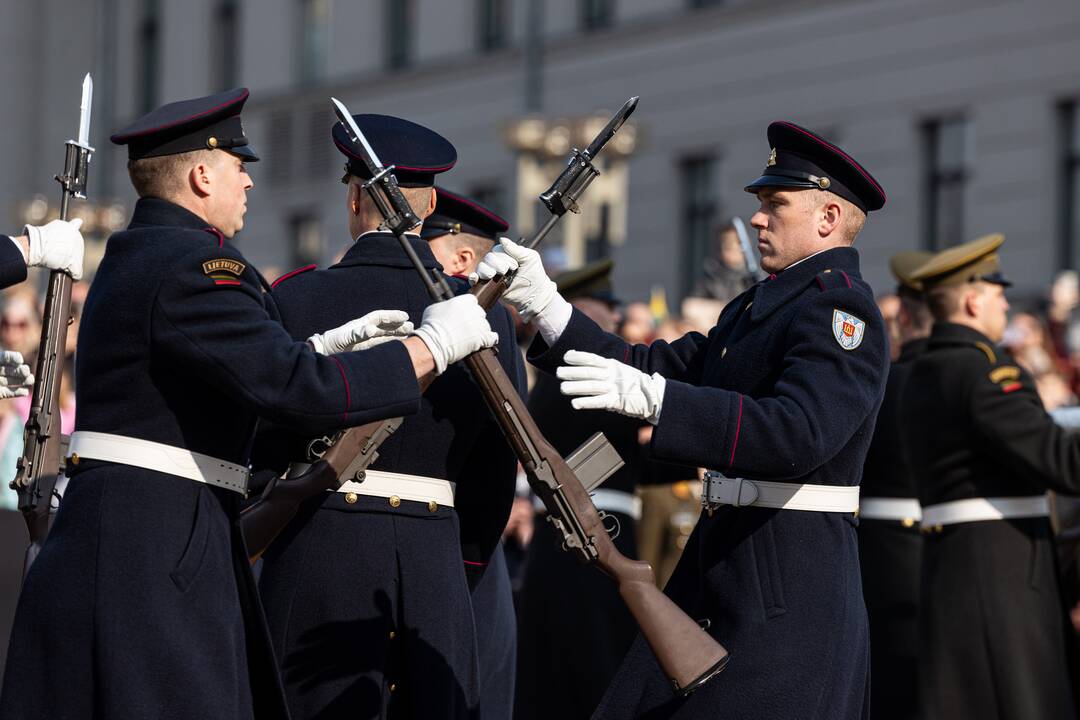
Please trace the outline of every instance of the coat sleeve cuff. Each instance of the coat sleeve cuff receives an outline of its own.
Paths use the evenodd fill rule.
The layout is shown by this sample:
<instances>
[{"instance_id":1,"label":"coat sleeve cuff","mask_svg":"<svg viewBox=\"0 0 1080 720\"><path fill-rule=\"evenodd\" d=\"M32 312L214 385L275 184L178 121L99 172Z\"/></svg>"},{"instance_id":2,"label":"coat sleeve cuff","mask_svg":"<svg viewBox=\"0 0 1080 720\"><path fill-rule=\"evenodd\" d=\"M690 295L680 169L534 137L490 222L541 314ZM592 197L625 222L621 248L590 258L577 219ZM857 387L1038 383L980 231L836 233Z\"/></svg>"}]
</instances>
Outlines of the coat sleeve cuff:
<instances>
[{"instance_id":1,"label":"coat sleeve cuff","mask_svg":"<svg viewBox=\"0 0 1080 720\"><path fill-rule=\"evenodd\" d=\"M664 390L663 412L652 434L651 451L656 459L724 471L732 467L740 448L743 396L736 392L714 388L703 388L668 379Z\"/></svg>"}]
</instances>

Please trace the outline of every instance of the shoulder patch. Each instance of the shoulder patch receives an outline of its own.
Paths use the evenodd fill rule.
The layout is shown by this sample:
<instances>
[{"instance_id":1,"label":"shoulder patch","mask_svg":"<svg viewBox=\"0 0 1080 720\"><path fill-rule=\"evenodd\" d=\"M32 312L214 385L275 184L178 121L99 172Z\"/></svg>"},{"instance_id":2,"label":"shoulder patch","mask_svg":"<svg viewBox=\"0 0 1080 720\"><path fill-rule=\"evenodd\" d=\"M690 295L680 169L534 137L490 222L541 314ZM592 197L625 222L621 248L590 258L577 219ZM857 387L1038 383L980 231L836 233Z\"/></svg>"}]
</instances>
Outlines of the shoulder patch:
<instances>
[{"instance_id":1,"label":"shoulder patch","mask_svg":"<svg viewBox=\"0 0 1080 720\"><path fill-rule=\"evenodd\" d=\"M847 312L834 308L832 326L834 337L840 346L845 350L854 350L861 344L865 335L866 327L865 321Z\"/></svg>"},{"instance_id":2,"label":"shoulder patch","mask_svg":"<svg viewBox=\"0 0 1080 720\"><path fill-rule=\"evenodd\" d=\"M992 370L989 374L989 379L996 384L1001 384L1010 381L1014 381L1020 379L1021 371L1017 366L1003 366Z\"/></svg>"},{"instance_id":3,"label":"shoulder patch","mask_svg":"<svg viewBox=\"0 0 1080 720\"><path fill-rule=\"evenodd\" d=\"M993 349L988 344L981 341L975 341L973 345L984 353L990 363L995 364L997 361L996 355Z\"/></svg>"},{"instance_id":4,"label":"shoulder patch","mask_svg":"<svg viewBox=\"0 0 1080 720\"><path fill-rule=\"evenodd\" d=\"M228 258L221 258L202 262L203 273L210 276L220 273L227 274L237 277L241 276L246 267L244 263Z\"/></svg>"},{"instance_id":5,"label":"shoulder patch","mask_svg":"<svg viewBox=\"0 0 1080 720\"><path fill-rule=\"evenodd\" d=\"M230 258L220 258L202 262L202 269L204 274L212 279L216 285L225 285L234 286L242 284L239 279L246 268L245 264Z\"/></svg>"},{"instance_id":6,"label":"shoulder patch","mask_svg":"<svg viewBox=\"0 0 1080 720\"><path fill-rule=\"evenodd\" d=\"M317 268L317 264L311 264L291 271L282 275L273 281L270 285L271 288L275 288L280 284L285 281L300 274L313 270Z\"/></svg>"}]
</instances>

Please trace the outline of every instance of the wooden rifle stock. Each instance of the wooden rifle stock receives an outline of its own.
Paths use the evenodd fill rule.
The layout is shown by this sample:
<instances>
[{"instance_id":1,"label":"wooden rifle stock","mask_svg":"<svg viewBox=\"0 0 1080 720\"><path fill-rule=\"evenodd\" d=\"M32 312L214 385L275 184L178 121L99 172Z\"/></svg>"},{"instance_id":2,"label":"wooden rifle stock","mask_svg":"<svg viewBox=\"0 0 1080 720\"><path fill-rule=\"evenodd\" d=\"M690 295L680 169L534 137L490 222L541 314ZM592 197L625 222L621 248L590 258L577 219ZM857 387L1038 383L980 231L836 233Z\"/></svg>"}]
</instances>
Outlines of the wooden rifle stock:
<instances>
[{"instance_id":1,"label":"wooden rifle stock","mask_svg":"<svg viewBox=\"0 0 1080 720\"><path fill-rule=\"evenodd\" d=\"M588 493L565 461L543 436L492 350L485 349L468 356L465 360L506 438L522 463L531 486L546 507L549 519L564 536L563 547L585 562L593 563L616 581L621 595L675 691L683 695L691 693L722 670L730 657L725 648L692 619L656 586L649 563L629 559L618 551Z\"/></svg>"}]
</instances>

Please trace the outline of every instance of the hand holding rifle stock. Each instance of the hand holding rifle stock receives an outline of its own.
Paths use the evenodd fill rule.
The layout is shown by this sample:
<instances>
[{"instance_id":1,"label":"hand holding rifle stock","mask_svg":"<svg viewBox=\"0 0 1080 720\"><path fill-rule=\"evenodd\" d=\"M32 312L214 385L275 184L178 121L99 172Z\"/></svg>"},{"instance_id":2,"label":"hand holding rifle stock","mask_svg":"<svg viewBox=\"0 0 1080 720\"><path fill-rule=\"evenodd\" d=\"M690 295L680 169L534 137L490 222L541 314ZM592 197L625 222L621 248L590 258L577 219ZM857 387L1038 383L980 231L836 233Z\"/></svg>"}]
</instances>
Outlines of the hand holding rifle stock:
<instances>
[{"instance_id":1,"label":"hand holding rifle stock","mask_svg":"<svg viewBox=\"0 0 1080 720\"><path fill-rule=\"evenodd\" d=\"M580 459L581 449L572 456L578 471L546 441L490 347L470 354L464 360L503 433L526 472L530 485L546 506L549 519L563 536L563 547L584 562L593 563L617 582L619 591L677 693L689 694L720 672L728 660L728 652L656 587L649 564L624 557L615 547L580 475L604 449L593 444L591 458ZM335 110L361 151L372 177L365 187L435 300L444 300L453 295L442 274L432 277L403 234L417 224L406 219L415 217L399 189L391 167L383 167L345 107L335 100ZM637 104L633 97L585 152L577 152L553 187L540 197L554 214L541 231L544 235L566 210L575 210L577 197L598 173L590 162Z\"/></svg>"}]
</instances>

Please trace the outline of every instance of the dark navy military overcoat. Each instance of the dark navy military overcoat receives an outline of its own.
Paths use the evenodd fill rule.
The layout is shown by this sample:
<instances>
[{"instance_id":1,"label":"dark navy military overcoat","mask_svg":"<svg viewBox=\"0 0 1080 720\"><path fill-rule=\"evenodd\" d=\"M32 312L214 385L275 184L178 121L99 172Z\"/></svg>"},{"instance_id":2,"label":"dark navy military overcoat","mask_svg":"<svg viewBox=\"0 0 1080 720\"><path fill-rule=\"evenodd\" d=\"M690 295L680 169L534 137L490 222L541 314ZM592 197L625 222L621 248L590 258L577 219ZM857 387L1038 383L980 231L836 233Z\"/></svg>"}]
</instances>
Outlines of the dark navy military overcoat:
<instances>
[{"instance_id":1,"label":"dark navy military overcoat","mask_svg":"<svg viewBox=\"0 0 1080 720\"><path fill-rule=\"evenodd\" d=\"M14 624L0 705L0 717L10 720L85 718L285 718L284 701L246 553L234 521L239 494L160 472L124 465L83 460L76 465L51 533L25 581ZM265 310L262 279L235 247L193 213L160 199L139 199L129 229L112 235L85 305L76 366L78 430L113 433L175 446L245 465L257 415L313 433L390 416L411 414L418 408L418 388L406 349L396 342L365 351L324 358L291 338Z\"/></svg>"},{"instance_id":2,"label":"dark navy military overcoat","mask_svg":"<svg viewBox=\"0 0 1080 720\"><path fill-rule=\"evenodd\" d=\"M885 332L870 288L860 277L857 251L846 246L819 253L752 287L729 304L707 337L694 332L675 342L633 346L601 331L577 311L553 348L538 340L529 353L539 366L552 372L569 348L595 352L668 377L660 418L651 445L656 458L712 468L732 477L786 482L849 486L858 485L884 387L888 362ZM868 635L859 571L854 514L726 507L701 517L665 590L693 618L709 622L709 631L732 652L727 670L685 700L673 700L670 686L641 637L635 642L594 718L694 718L843 720L866 717L868 689ZM837 319L846 317L851 327L847 335Z\"/></svg>"},{"instance_id":3,"label":"dark navy military overcoat","mask_svg":"<svg viewBox=\"0 0 1080 720\"><path fill-rule=\"evenodd\" d=\"M474 572L488 561L507 519L514 492L515 460L465 367L456 364L435 380L423 397L420 412L409 418L381 447L373 469L449 480L457 484L456 509L403 500L396 508L385 498L361 496L351 504L341 492L314 499L266 554L260 585L294 718L378 718L386 710L406 717L469 717L478 702L477 646L465 564ZM377 309L404 309L417 326L431 299L396 238L387 232L362 234L336 266L295 274L274 286L274 300L287 329L298 339ZM499 358L512 379L521 364L507 310L498 305L487 317L499 336ZM269 431L259 443L271 454L286 448L290 460L303 461L307 436L280 437ZM408 237L429 270L442 271L426 243L417 236Z\"/></svg>"},{"instance_id":4,"label":"dark navy military overcoat","mask_svg":"<svg viewBox=\"0 0 1080 720\"><path fill-rule=\"evenodd\" d=\"M0 288L5 288L23 281L27 276L27 265L19 248L10 240L0 235Z\"/></svg>"}]
</instances>

